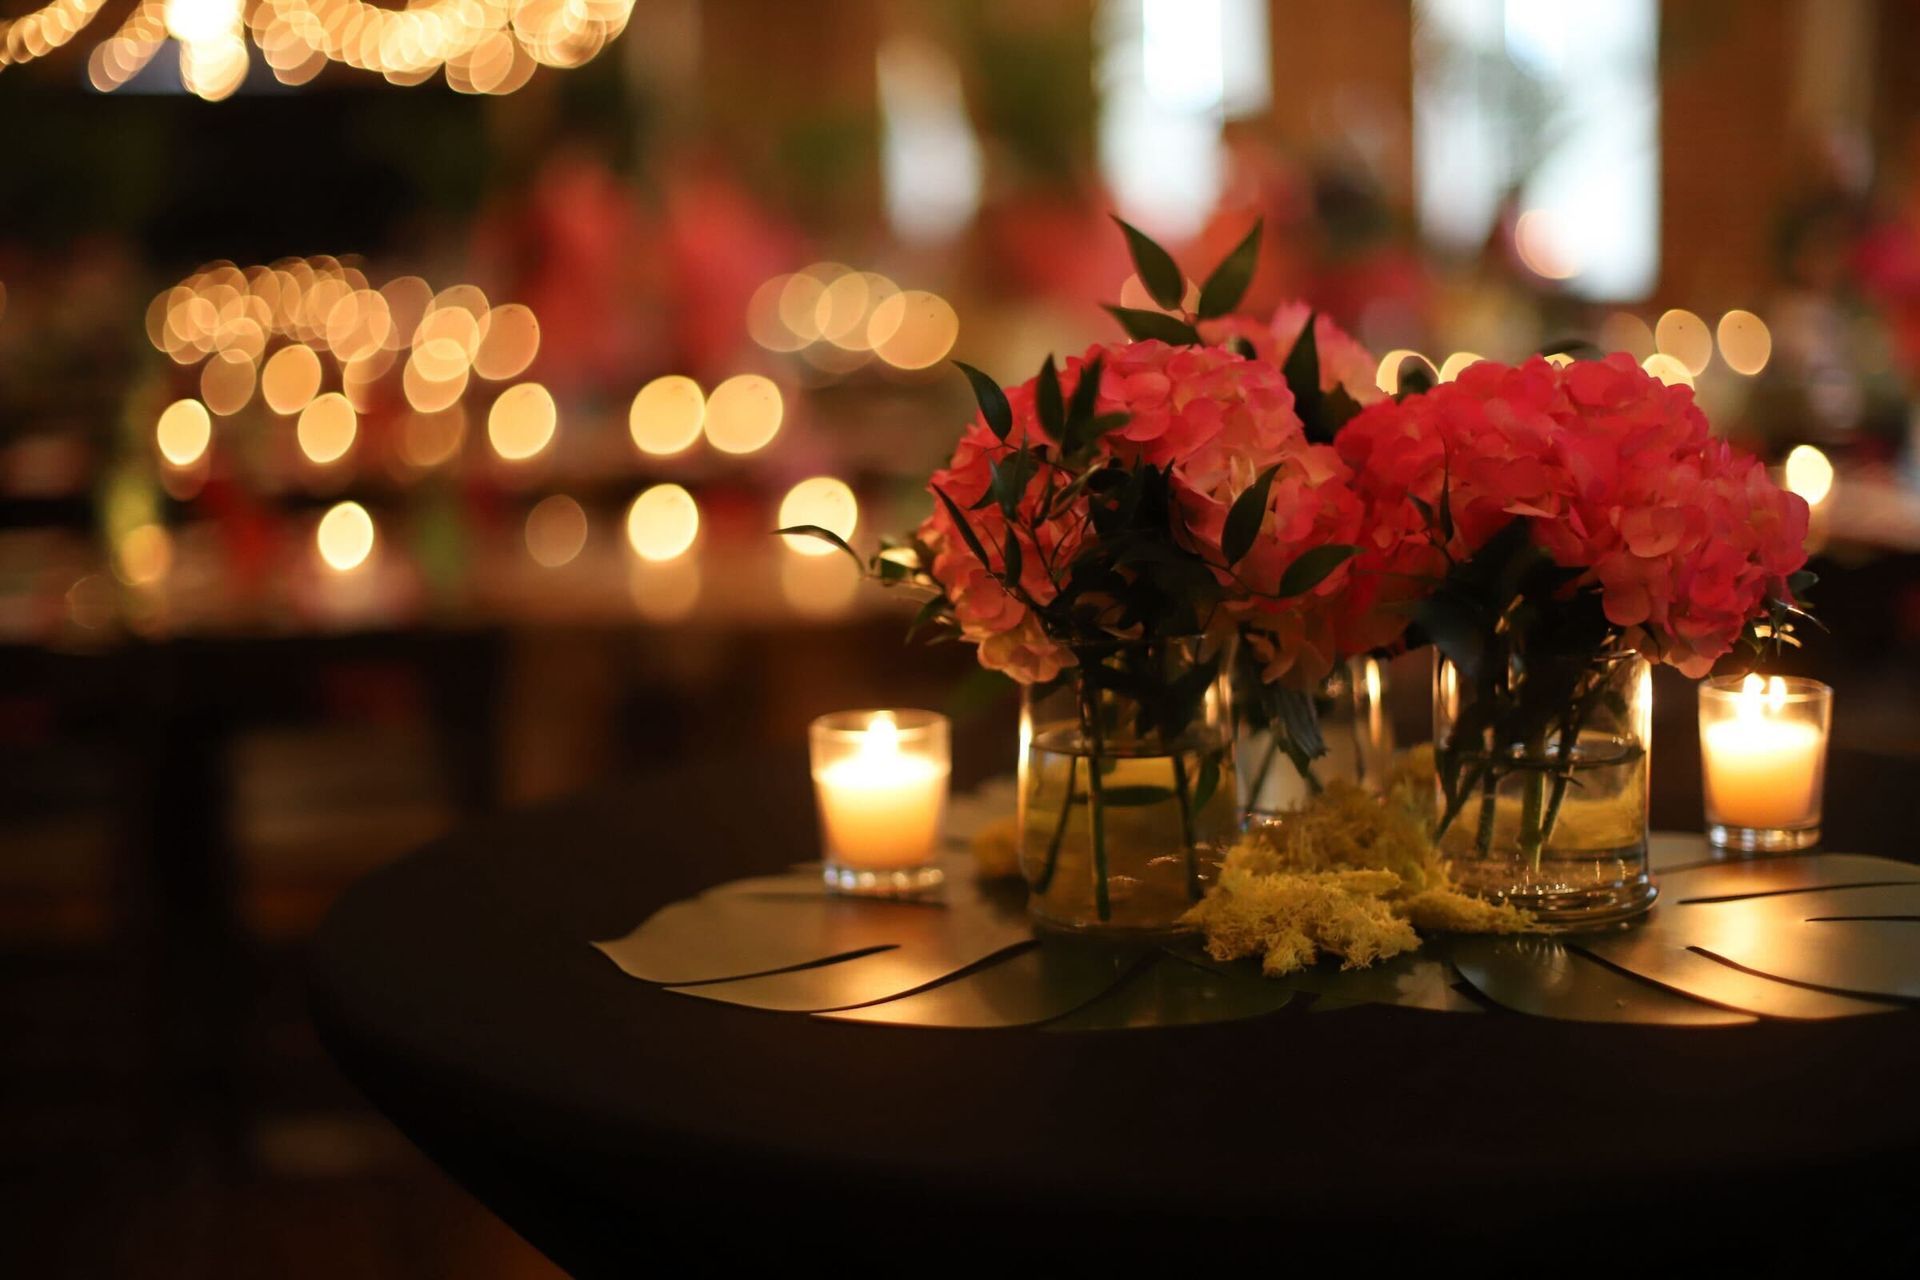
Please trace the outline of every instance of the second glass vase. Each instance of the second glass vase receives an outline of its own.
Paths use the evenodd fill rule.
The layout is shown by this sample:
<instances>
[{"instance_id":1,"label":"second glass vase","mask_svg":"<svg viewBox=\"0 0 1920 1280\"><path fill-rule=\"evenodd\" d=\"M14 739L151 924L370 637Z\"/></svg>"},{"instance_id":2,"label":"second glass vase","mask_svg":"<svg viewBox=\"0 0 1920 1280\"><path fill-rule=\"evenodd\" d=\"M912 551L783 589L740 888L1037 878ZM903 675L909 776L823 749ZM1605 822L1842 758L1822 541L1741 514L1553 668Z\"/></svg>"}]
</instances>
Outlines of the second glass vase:
<instances>
[{"instance_id":1,"label":"second glass vase","mask_svg":"<svg viewBox=\"0 0 1920 1280\"><path fill-rule=\"evenodd\" d=\"M1581 928L1614 923L1644 911L1655 897L1648 866L1648 789L1652 691L1649 664L1637 654L1612 654L1567 660L1572 665L1526 669L1515 663L1469 675L1442 657L1435 662L1434 731L1437 784L1436 841L1450 860L1456 880L1469 891L1528 910L1547 928Z\"/></svg>"},{"instance_id":2,"label":"second glass vase","mask_svg":"<svg viewBox=\"0 0 1920 1280\"><path fill-rule=\"evenodd\" d=\"M1261 681L1257 666L1249 666L1250 651L1243 646L1234 681L1235 753L1241 787L1241 809L1248 826L1275 821L1302 806L1335 779L1379 793L1393 767L1394 737L1387 709L1387 665L1374 657L1359 657L1337 666L1313 694L1303 694Z\"/></svg>"}]
</instances>

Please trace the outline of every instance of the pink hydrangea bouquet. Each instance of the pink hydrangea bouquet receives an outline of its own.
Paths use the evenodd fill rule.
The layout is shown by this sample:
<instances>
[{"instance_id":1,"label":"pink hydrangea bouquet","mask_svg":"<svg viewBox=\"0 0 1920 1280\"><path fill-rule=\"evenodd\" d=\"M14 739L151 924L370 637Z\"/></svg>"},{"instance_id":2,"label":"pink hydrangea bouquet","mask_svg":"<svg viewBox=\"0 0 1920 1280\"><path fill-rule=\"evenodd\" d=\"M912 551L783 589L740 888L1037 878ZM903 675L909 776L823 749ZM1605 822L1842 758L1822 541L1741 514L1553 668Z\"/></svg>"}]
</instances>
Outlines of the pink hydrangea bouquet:
<instances>
[{"instance_id":1,"label":"pink hydrangea bouquet","mask_svg":"<svg viewBox=\"0 0 1920 1280\"><path fill-rule=\"evenodd\" d=\"M1776 487L1758 460L1713 436L1688 387L1664 385L1622 353L1598 359L1533 358L1517 366L1480 361L1446 384L1369 407L1346 424L1335 442L1365 509L1362 549L1349 568L1381 597L1400 600L1452 668L1450 723L1436 727L1441 837L1464 810L1474 810L1473 852L1489 853L1501 821L1494 798L1509 775L1521 775L1514 841L1536 869L1571 787L1582 783L1576 757L1596 725L1630 719L1617 673L1632 658L1668 663L1696 679L1723 663L1749 665L1767 647L1789 639L1810 574L1803 572L1808 509L1802 498Z\"/></svg>"}]
</instances>

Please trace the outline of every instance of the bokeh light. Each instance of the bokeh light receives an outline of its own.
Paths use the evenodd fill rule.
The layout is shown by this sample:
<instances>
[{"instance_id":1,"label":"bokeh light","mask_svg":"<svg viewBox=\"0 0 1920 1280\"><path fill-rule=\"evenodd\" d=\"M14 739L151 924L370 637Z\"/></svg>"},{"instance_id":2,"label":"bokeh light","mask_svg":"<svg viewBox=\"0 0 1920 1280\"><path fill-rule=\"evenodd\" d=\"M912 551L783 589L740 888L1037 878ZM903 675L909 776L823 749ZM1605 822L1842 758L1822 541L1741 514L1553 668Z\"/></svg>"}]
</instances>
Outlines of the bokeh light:
<instances>
[{"instance_id":1,"label":"bokeh light","mask_svg":"<svg viewBox=\"0 0 1920 1280\"><path fill-rule=\"evenodd\" d=\"M716 449L733 454L752 453L766 446L779 431L784 413L783 401L778 386L762 375L744 374L728 378L717 386L707 400L704 428L709 440Z\"/></svg>"},{"instance_id":2,"label":"bokeh light","mask_svg":"<svg viewBox=\"0 0 1920 1280\"><path fill-rule=\"evenodd\" d=\"M1795 447L1789 452L1784 465L1784 476L1786 487L1803 498L1811 506L1818 506L1830 496L1835 481L1835 469L1825 453L1815 446L1802 444Z\"/></svg>"},{"instance_id":3,"label":"bokeh light","mask_svg":"<svg viewBox=\"0 0 1920 1280\"><path fill-rule=\"evenodd\" d=\"M1459 351L1448 356L1439 367L1438 374L1439 381L1444 383L1453 381L1468 367L1486 358L1470 351Z\"/></svg>"},{"instance_id":4,"label":"bokeh light","mask_svg":"<svg viewBox=\"0 0 1920 1280\"><path fill-rule=\"evenodd\" d=\"M1716 330L1718 348L1723 359L1735 372L1749 376L1757 375L1764 369L1771 355L1772 340L1769 328L1759 316L1749 311L1734 308L1722 316Z\"/></svg>"},{"instance_id":5,"label":"bokeh light","mask_svg":"<svg viewBox=\"0 0 1920 1280\"><path fill-rule=\"evenodd\" d=\"M540 330L538 321L531 309L515 302L491 310L486 331L473 358L473 369L479 376L492 381L502 381L519 376L531 365L539 350Z\"/></svg>"},{"instance_id":6,"label":"bokeh light","mask_svg":"<svg viewBox=\"0 0 1920 1280\"><path fill-rule=\"evenodd\" d=\"M134 586L150 586L162 580L168 573L173 562L173 544L171 536L164 526L154 523L145 523L134 527L122 535L115 550L115 571L122 580Z\"/></svg>"},{"instance_id":7,"label":"bokeh light","mask_svg":"<svg viewBox=\"0 0 1920 1280\"><path fill-rule=\"evenodd\" d=\"M304 408L318 392L322 381L322 369L319 358L313 350L301 342L278 349L266 362L260 376L261 395L269 409L278 414L292 415Z\"/></svg>"},{"instance_id":8,"label":"bokeh light","mask_svg":"<svg viewBox=\"0 0 1920 1280\"><path fill-rule=\"evenodd\" d=\"M494 402L488 416L488 438L495 452L506 461L519 461L531 458L546 448L553 438L557 427L557 408L551 395L542 384L530 382L517 384L506 389Z\"/></svg>"},{"instance_id":9,"label":"bokeh light","mask_svg":"<svg viewBox=\"0 0 1920 1280\"><path fill-rule=\"evenodd\" d=\"M218 352L202 366L200 380L201 399L211 413L220 416L230 416L239 412L251 400L256 384L255 365L245 355L238 352Z\"/></svg>"},{"instance_id":10,"label":"bokeh light","mask_svg":"<svg viewBox=\"0 0 1920 1280\"><path fill-rule=\"evenodd\" d=\"M958 337L958 318L950 305L938 295L920 290L909 290L889 296L873 310L868 327L868 344L888 364L903 370L925 369L945 358L952 349Z\"/></svg>"},{"instance_id":11,"label":"bokeh light","mask_svg":"<svg viewBox=\"0 0 1920 1280\"><path fill-rule=\"evenodd\" d=\"M1376 373L1376 386L1387 395L1398 395L1405 363L1410 360L1418 360L1433 381L1439 381L1439 372L1430 359L1418 351L1403 348L1389 351L1381 360Z\"/></svg>"},{"instance_id":12,"label":"bokeh light","mask_svg":"<svg viewBox=\"0 0 1920 1280\"><path fill-rule=\"evenodd\" d=\"M375 526L369 513L358 502L344 501L333 506L323 515L316 529L316 545L319 555L328 567L339 572L351 571L365 563L374 548Z\"/></svg>"},{"instance_id":13,"label":"bokeh light","mask_svg":"<svg viewBox=\"0 0 1920 1280\"><path fill-rule=\"evenodd\" d=\"M630 434L636 446L645 453L656 455L672 455L683 451L697 441L703 428L706 410L705 398L695 380L681 375L667 375L652 380L636 394L629 411Z\"/></svg>"},{"instance_id":14,"label":"bokeh light","mask_svg":"<svg viewBox=\"0 0 1920 1280\"><path fill-rule=\"evenodd\" d=\"M1557 281L1568 279L1580 273L1581 262L1562 221L1546 210L1532 208L1522 213L1514 225L1514 243L1516 252L1528 269L1542 278Z\"/></svg>"},{"instance_id":15,"label":"bokeh light","mask_svg":"<svg viewBox=\"0 0 1920 1280\"><path fill-rule=\"evenodd\" d=\"M698 535L700 519L697 503L687 490L676 484L661 484L645 490L632 502L627 515L627 536L632 549L646 561L671 561L686 552Z\"/></svg>"},{"instance_id":16,"label":"bokeh light","mask_svg":"<svg viewBox=\"0 0 1920 1280\"><path fill-rule=\"evenodd\" d=\"M821 476L802 480L790 489L781 503L778 514L778 528L814 524L845 539L851 538L857 524L858 514L857 499L849 486L837 478ZM837 549L822 539L803 535L785 535L783 540L793 551L806 556L841 555Z\"/></svg>"},{"instance_id":17,"label":"bokeh light","mask_svg":"<svg viewBox=\"0 0 1920 1280\"><path fill-rule=\"evenodd\" d=\"M1642 360L1643 370L1667 385L1683 385L1690 388L1695 387L1694 376L1685 363L1676 357L1662 352L1656 352Z\"/></svg>"},{"instance_id":18,"label":"bokeh light","mask_svg":"<svg viewBox=\"0 0 1920 1280\"><path fill-rule=\"evenodd\" d=\"M547 568L560 568L577 557L585 544L588 533L588 520L579 503L565 494L553 494L543 499L529 511L525 524L525 541L530 556L538 564Z\"/></svg>"},{"instance_id":19,"label":"bokeh light","mask_svg":"<svg viewBox=\"0 0 1920 1280\"><path fill-rule=\"evenodd\" d=\"M1679 361L1691 376L1698 377L1710 364L1713 351L1712 335L1704 321L1691 311L1676 308L1666 312L1658 319L1654 330L1656 351Z\"/></svg>"},{"instance_id":20,"label":"bokeh light","mask_svg":"<svg viewBox=\"0 0 1920 1280\"><path fill-rule=\"evenodd\" d=\"M780 570L782 598L797 613L812 618L831 618L847 612L857 601L862 580L858 568L843 556L837 555L830 560L786 556Z\"/></svg>"},{"instance_id":21,"label":"bokeh light","mask_svg":"<svg viewBox=\"0 0 1920 1280\"><path fill-rule=\"evenodd\" d=\"M1597 344L1605 352L1627 352L1638 362L1655 353L1654 333L1642 318L1630 312L1617 311L1608 314L1602 322L1598 331Z\"/></svg>"},{"instance_id":22,"label":"bokeh light","mask_svg":"<svg viewBox=\"0 0 1920 1280\"><path fill-rule=\"evenodd\" d=\"M408 413L402 420L400 434L400 451L403 460L414 468L426 469L441 465L455 456L463 445L468 429L468 417L464 405L455 405L445 411L434 413Z\"/></svg>"},{"instance_id":23,"label":"bokeh light","mask_svg":"<svg viewBox=\"0 0 1920 1280\"><path fill-rule=\"evenodd\" d=\"M301 413L296 426L296 440L303 454L315 464L324 465L338 461L352 448L357 432L357 413L345 395L339 392L329 392L313 399Z\"/></svg>"},{"instance_id":24,"label":"bokeh light","mask_svg":"<svg viewBox=\"0 0 1920 1280\"><path fill-rule=\"evenodd\" d=\"M157 448L167 462L177 467L191 466L207 452L211 438L211 421L206 407L195 399L183 399L170 404L161 414L156 425L155 436Z\"/></svg>"}]
</instances>

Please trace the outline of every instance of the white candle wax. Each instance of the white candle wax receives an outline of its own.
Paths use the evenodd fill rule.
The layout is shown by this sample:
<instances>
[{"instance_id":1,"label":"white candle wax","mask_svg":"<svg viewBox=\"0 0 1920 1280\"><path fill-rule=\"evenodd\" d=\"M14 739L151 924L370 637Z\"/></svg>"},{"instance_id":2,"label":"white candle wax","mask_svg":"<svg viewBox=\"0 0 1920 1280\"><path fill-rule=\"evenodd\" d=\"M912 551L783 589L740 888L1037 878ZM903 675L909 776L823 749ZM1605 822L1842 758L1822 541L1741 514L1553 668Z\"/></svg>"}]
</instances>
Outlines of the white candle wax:
<instances>
[{"instance_id":1,"label":"white candle wax","mask_svg":"<svg viewBox=\"0 0 1920 1280\"><path fill-rule=\"evenodd\" d=\"M856 868L883 870L920 866L933 859L946 796L950 767L946 761L902 751L896 725L883 713L864 734L859 751L816 768L813 773L829 860Z\"/></svg>"},{"instance_id":2,"label":"white candle wax","mask_svg":"<svg viewBox=\"0 0 1920 1280\"><path fill-rule=\"evenodd\" d=\"M1808 825L1817 819L1818 791L1825 742L1821 726L1804 720L1780 717L1780 698L1763 703L1756 682L1739 696L1736 715L1703 726L1702 739L1706 809L1710 819L1728 826L1762 829L1793 828Z\"/></svg>"}]
</instances>

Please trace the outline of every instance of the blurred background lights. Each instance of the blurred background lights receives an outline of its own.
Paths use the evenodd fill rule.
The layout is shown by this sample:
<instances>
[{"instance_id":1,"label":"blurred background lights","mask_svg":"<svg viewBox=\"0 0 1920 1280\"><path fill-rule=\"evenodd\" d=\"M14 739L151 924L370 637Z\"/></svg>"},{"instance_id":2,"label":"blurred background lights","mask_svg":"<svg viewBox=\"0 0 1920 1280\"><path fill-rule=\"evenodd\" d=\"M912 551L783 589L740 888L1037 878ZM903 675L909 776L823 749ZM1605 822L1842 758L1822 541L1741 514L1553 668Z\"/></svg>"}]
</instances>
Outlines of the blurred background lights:
<instances>
[{"instance_id":1,"label":"blurred background lights","mask_svg":"<svg viewBox=\"0 0 1920 1280\"><path fill-rule=\"evenodd\" d=\"M463 405L456 405L437 413L409 413L402 420L400 434L400 450L403 460L410 465L422 469L434 467L448 461L458 453L464 442L468 427L467 413Z\"/></svg>"},{"instance_id":2,"label":"blurred background lights","mask_svg":"<svg viewBox=\"0 0 1920 1280\"><path fill-rule=\"evenodd\" d=\"M182 399L174 402L163 411L156 425L155 434L157 448L167 462L177 467L189 466L200 460L209 446L211 437L211 422L207 409L196 399Z\"/></svg>"},{"instance_id":3,"label":"blurred background lights","mask_svg":"<svg viewBox=\"0 0 1920 1280\"><path fill-rule=\"evenodd\" d=\"M778 514L778 527L815 524L845 539L851 538L857 523L858 509L856 497L849 486L834 477L820 476L802 480L790 489L781 503ZM783 539L789 548L805 556L840 555L837 549L822 539L800 535L786 535Z\"/></svg>"},{"instance_id":4,"label":"blurred background lights","mask_svg":"<svg viewBox=\"0 0 1920 1280\"><path fill-rule=\"evenodd\" d=\"M1567 280L1580 272L1580 261L1560 220L1544 209L1528 209L1517 219L1514 230L1514 247L1525 266L1535 274L1549 280Z\"/></svg>"},{"instance_id":5,"label":"blurred background lights","mask_svg":"<svg viewBox=\"0 0 1920 1280\"><path fill-rule=\"evenodd\" d=\"M230 416L239 412L251 400L256 384L255 366L250 358L240 352L220 352L211 357L202 367L200 381L201 398L212 415Z\"/></svg>"},{"instance_id":6,"label":"blurred background lights","mask_svg":"<svg viewBox=\"0 0 1920 1280\"><path fill-rule=\"evenodd\" d=\"M1449 355L1439 367L1438 378L1441 383L1450 382L1457 378L1462 371L1471 365L1482 361L1485 357L1469 351L1460 351Z\"/></svg>"},{"instance_id":7,"label":"blurred background lights","mask_svg":"<svg viewBox=\"0 0 1920 1280\"><path fill-rule=\"evenodd\" d=\"M328 567L339 572L351 571L364 563L373 549L375 538L375 526L369 513L358 502L346 501L332 506L322 517L316 529L316 546L319 554Z\"/></svg>"},{"instance_id":8,"label":"blurred background lights","mask_svg":"<svg viewBox=\"0 0 1920 1280\"><path fill-rule=\"evenodd\" d=\"M173 562L173 547L171 535L164 526L152 522L133 527L121 536L116 548L115 564L117 575L132 586L150 586L165 578Z\"/></svg>"},{"instance_id":9,"label":"blurred background lights","mask_svg":"<svg viewBox=\"0 0 1920 1280\"><path fill-rule=\"evenodd\" d=\"M506 389L494 401L488 416L488 438L496 453L503 459L514 461L529 459L545 449L554 436L557 424L557 409L551 395L542 384L530 382L517 384Z\"/></svg>"},{"instance_id":10,"label":"blurred background lights","mask_svg":"<svg viewBox=\"0 0 1920 1280\"><path fill-rule=\"evenodd\" d=\"M301 413L296 426L296 440L303 454L315 464L324 465L337 461L345 455L353 445L357 432L357 413L344 394L330 391L312 400Z\"/></svg>"},{"instance_id":11,"label":"blurred background lights","mask_svg":"<svg viewBox=\"0 0 1920 1280\"><path fill-rule=\"evenodd\" d=\"M543 499L529 511L525 524L525 541L530 556L537 564L547 568L558 568L574 560L585 545L588 532L588 521L579 503L565 494L553 494Z\"/></svg>"},{"instance_id":12,"label":"blurred background lights","mask_svg":"<svg viewBox=\"0 0 1920 1280\"><path fill-rule=\"evenodd\" d=\"M1771 354L1772 338L1768 327L1758 315L1746 310L1735 309L1727 312L1720 319L1716 332L1718 347L1723 359L1735 372L1750 376L1759 374L1765 367Z\"/></svg>"},{"instance_id":13,"label":"blurred background lights","mask_svg":"<svg viewBox=\"0 0 1920 1280\"><path fill-rule=\"evenodd\" d=\"M1616 311L1608 314L1600 325L1597 337L1598 344L1604 352L1625 352L1633 356L1636 361L1642 361L1655 352L1655 341L1652 329L1637 315L1624 311Z\"/></svg>"},{"instance_id":14,"label":"blurred background lights","mask_svg":"<svg viewBox=\"0 0 1920 1280\"><path fill-rule=\"evenodd\" d=\"M1695 386L1693 374L1681 360L1672 355L1657 352L1646 357L1642 362L1644 371L1668 385L1683 385L1691 388Z\"/></svg>"},{"instance_id":15,"label":"blurred background lights","mask_svg":"<svg viewBox=\"0 0 1920 1280\"><path fill-rule=\"evenodd\" d=\"M716 449L733 454L748 454L765 447L779 431L784 411L783 401L778 387L768 378L753 373L730 377L715 387L706 404L704 428L709 440Z\"/></svg>"},{"instance_id":16,"label":"blurred background lights","mask_svg":"<svg viewBox=\"0 0 1920 1280\"><path fill-rule=\"evenodd\" d=\"M518 376L530 366L539 350L540 332L538 321L531 309L522 304L513 303L496 308L490 312L487 330L473 358L473 370L482 377L494 381L503 381Z\"/></svg>"},{"instance_id":17,"label":"blurred background lights","mask_svg":"<svg viewBox=\"0 0 1920 1280\"><path fill-rule=\"evenodd\" d=\"M1784 465L1784 475L1786 486L1801 497L1811 506L1818 506L1830 496L1835 480L1835 469L1826 454L1815 446L1802 444L1795 447L1789 452Z\"/></svg>"},{"instance_id":18,"label":"blurred background lights","mask_svg":"<svg viewBox=\"0 0 1920 1280\"><path fill-rule=\"evenodd\" d=\"M1691 376L1698 377L1709 365L1713 351L1713 338L1705 322L1698 315L1683 309L1672 309L1661 315L1654 328L1656 351L1679 361Z\"/></svg>"},{"instance_id":19,"label":"blurred background lights","mask_svg":"<svg viewBox=\"0 0 1920 1280\"><path fill-rule=\"evenodd\" d=\"M908 290L888 297L874 308L869 321L868 340L873 350L888 364L903 370L924 369L944 359L953 347L958 335L958 318L951 305L937 294L921 290Z\"/></svg>"},{"instance_id":20,"label":"blurred background lights","mask_svg":"<svg viewBox=\"0 0 1920 1280\"><path fill-rule=\"evenodd\" d=\"M1417 361L1423 366L1427 375L1435 381L1439 381L1439 372L1428 358L1418 351L1402 348L1388 352L1381 360L1376 373L1376 386L1388 395L1398 395L1406 361Z\"/></svg>"},{"instance_id":21,"label":"blurred background lights","mask_svg":"<svg viewBox=\"0 0 1920 1280\"><path fill-rule=\"evenodd\" d=\"M699 530L699 512L695 500L687 490L676 484L661 484L645 490L632 502L627 515L627 534L630 545L639 556L648 561L669 561L681 555L693 544Z\"/></svg>"},{"instance_id":22,"label":"blurred background lights","mask_svg":"<svg viewBox=\"0 0 1920 1280\"><path fill-rule=\"evenodd\" d=\"M706 408L704 396L695 380L681 375L666 375L650 381L636 395L629 410L629 430L635 445L645 453L664 456L682 452L698 440L704 424Z\"/></svg>"}]
</instances>

